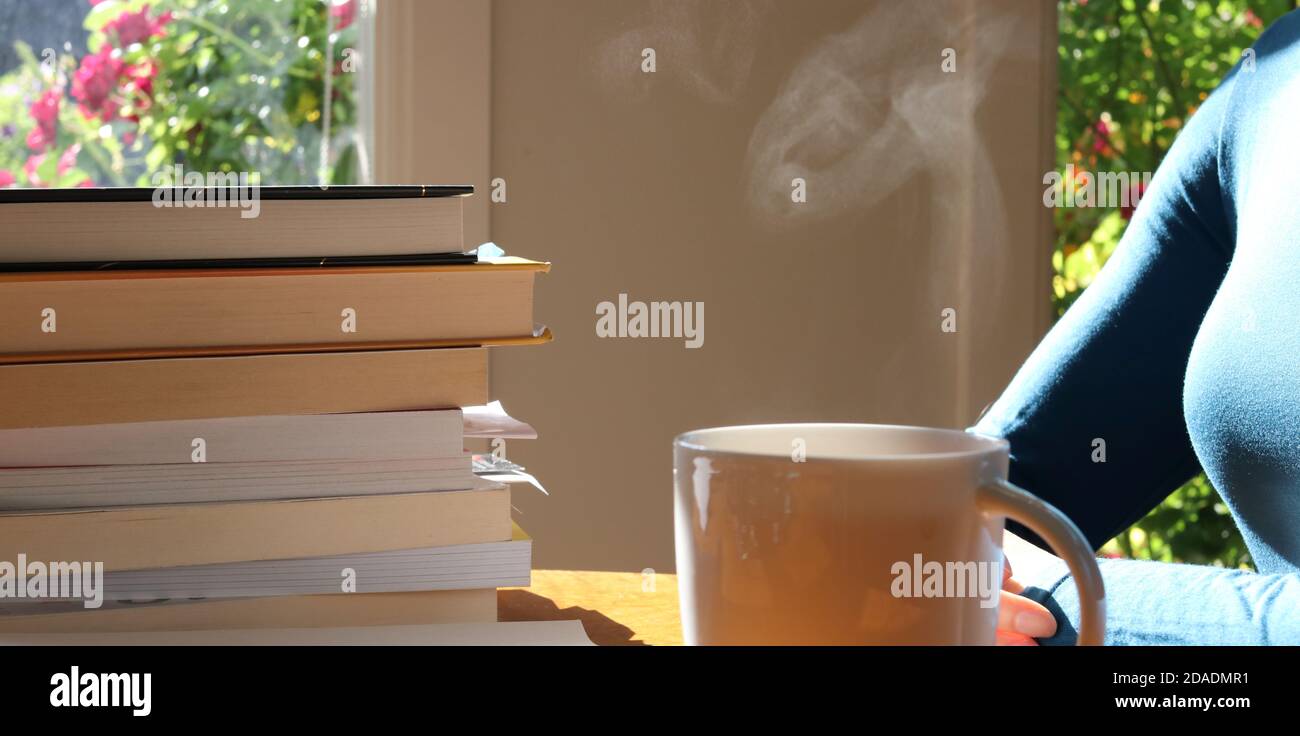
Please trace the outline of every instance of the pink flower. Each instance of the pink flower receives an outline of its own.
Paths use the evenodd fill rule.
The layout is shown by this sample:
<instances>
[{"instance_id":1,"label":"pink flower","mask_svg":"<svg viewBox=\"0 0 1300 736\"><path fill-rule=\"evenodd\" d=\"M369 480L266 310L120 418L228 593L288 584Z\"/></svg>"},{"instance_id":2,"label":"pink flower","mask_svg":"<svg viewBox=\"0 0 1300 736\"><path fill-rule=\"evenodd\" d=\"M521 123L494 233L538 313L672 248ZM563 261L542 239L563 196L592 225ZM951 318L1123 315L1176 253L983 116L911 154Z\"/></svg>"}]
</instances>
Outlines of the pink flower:
<instances>
[{"instance_id":1,"label":"pink flower","mask_svg":"<svg viewBox=\"0 0 1300 736\"><path fill-rule=\"evenodd\" d=\"M47 185L42 182L37 174L37 169L41 166L46 156L44 153L29 156L23 167L23 170L30 184L38 187Z\"/></svg>"},{"instance_id":2,"label":"pink flower","mask_svg":"<svg viewBox=\"0 0 1300 736\"><path fill-rule=\"evenodd\" d=\"M333 0L330 9L330 15L335 19L334 30L342 30L352 25L355 20L357 5L356 0Z\"/></svg>"},{"instance_id":3,"label":"pink flower","mask_svg":"<svg viewBox=\"0 0 1300 736\"><path fill-rule=\"evenodd\" d=\"M85 56L74 75L71 91L72 96L79 101L79 107L86 118L91 119L98 115L106 122L113 120L116 114L116 104L112 99L112 94L123 71L123 63L114 53L112 49L106 45L98 53Z\"/></svg>"},{"instance_id":4,"label":"pink flower","mask_svg":"<svg viewBox=\"0 0 1300 736\"><path fill-rule=\"evenodd\" d=\"M1100 153L1104 152L1108 149L1107 138L1110 132L1110 126L1103 120L1099 120L1093 125L1096 135L1093 142L1093 150Z\"/></svg>"},{"instance_id":5,"label":"pink flower","mask_svg":"<svg viewBox=\"0 0 1300 736\"><path fill-rule=\"evenodd\" d=\"M0 169L0 188L6 187L10 186L16 182L16 179L10 171L2 169Z\"/></svg>"},{"instance_id":6,"label":"pink flower","mask_svg":"<svg viewBox=\"0 0 1300 736\"><path fill-rule=\"evenodd\" d=\"M43 93L29 108L29 112L36 125L27 137L27 145L34 151L40 152L54 143L57 133L57 123L61 98L61 91L57 89L50 89Z\"/></svg>"},{"instance_id":7,"label":"pink flower","mask_svg":"<svg viewBox=\"0 0 1300 736\"><path fill-rule=\"evenodd\" d=\"M61 176L70 170L75 167L78 155L81 148L80 143L75 143L63 152L59 159L57 166L57 173Z\"/></svg>"},{"instance_id":8,"label":"pink flower","mask_svg":"<svg viewBox=\"0 0 1300 736\"><path fill-rule=\"evenodd\" d=\"M172 19L172 14L168 11L157 18L151 19L148 14L149 8L145 7L136 12L124 12L115 19L105 25L105 32L116 35L121 45L125 47L135 43L142 42L154 36L165 35L164 27Z\"/></svg>"},{"instance_id":9,"label":"pink flower","mask_svg":"<svg viewBox=\"0 0 1300 736\"><path fill-rule=\"evenodd\" d=\"M47 154L41 153L29 157L23 167L24 172L31 185L37 187L48 187L52 182L43 181L38 174L38 169L43 165L47 158ZM62 153L58 160L56 168L57 175L61 177L74 167L81 148L80 144L74 144ZM86 179L79 183L75 186L84 186Z\"/></svg>"}]
</instances>

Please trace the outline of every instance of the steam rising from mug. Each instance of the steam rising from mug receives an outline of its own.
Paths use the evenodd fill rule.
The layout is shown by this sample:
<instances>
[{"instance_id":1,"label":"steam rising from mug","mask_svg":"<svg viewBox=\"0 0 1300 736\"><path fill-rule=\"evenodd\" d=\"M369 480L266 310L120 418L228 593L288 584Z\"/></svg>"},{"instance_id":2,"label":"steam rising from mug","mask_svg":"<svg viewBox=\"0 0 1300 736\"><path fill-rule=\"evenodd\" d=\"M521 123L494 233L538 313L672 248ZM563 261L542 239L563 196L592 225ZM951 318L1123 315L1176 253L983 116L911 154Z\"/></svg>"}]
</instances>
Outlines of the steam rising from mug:
<instances>
[{"instance_id":1,"label":"steam rising from mug","mask_svg":"<svg viewBox=\"0 0 1300 736\"><path fill-rule=\"evenodd\" d=\"M758 47L757 39L763 21L772 9L773 0L652 0L642 21L598 47L594 66L600 83L610 92L617 91L620 97L642 98L648 91L654 79L628 61L640 58L643 48L653 48L662 59L669 60L657 73L671 75L698 97L709 103L726 103L734 100L748 82Z\"/></svg>"},{"instance_id":2,"label":"steam rising from mug","mask_svg":"<svg viewBox=\"0 0 1300 736\"><path fill-rule=\"evenodd\" d=\"M1001 215L998 189L974 120L994 65L1007 48L1016 20L981 10L976 18L966 5L951 3L882 3L848 29L827 39L797 64L782 89L758 121L747 150L746 171L749 204L756 213L777 223L822 218L879 202L920 171L935 175L934 196L942 195L946 178L958 176L949 186L976 196L983 209ZM790 207L791 179L804 177L816 191L799 207ZM945 46L957 51L955 73L940 69ZM971 169L991 185L966 192Z\"/></svg>"},{"instance_id":3,"label":"steam rising from mug","mask_svg":"<svg viewBox=\"0 0 1300 736\"><path fill-rule=\"evenodd\" d=\"M909 248L910 256L924 261L928 273L924 312L935 315L949 306L965 317L957 336L957 405L960 411L970 403L969 366L974 343L997 326L996 314L1005 277L1010 269L1006 219L999 178L975 119L996 66L1036 37L1021 11L1016 18L990 4L947 2L881 2L849 28L826 39L800 61L758 121L749 141L744 174L746 207L764 227L796 231L821 220L869 212L908 183L908 191L925 191L926 199L916 203L905 226L913 236L903 241L876 242L868 229L859 247L875 250ZM806 201L794 203L791 196L796 177L806 182ZM955 70L944 71L945 49L951 49ZM909 209L890 209L889 217L907 218Z\"/></svg>"}]
</instances>

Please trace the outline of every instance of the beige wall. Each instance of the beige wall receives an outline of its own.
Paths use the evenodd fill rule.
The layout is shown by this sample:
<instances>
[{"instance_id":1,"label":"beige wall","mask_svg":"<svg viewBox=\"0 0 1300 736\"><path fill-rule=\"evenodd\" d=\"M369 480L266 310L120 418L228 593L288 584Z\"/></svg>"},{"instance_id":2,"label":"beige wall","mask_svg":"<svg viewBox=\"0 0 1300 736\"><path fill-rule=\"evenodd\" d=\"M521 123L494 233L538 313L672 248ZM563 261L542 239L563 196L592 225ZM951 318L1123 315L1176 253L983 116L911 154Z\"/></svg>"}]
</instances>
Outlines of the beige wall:
<instances>
[{"instance_id":1,"label":"beige wall","mask_svg":"<svg viewBox=\"0 0 1300 736\"><path fill-rule=\"evenodd\" d=\"M466 59L455 71L479 79L484 34L490 36L489 156L465 156L459 133L477 150L483 131L435 86L448 75L418 79L440 103L423 105L417 127L438 137L415 141L408 176L429 180L505 178L509 201L488 208L490 237L510 252L555 263L540 284L536 309L558 336L548 347L498 350L493 359L493 391L514 414L537 425L542 439L510 444L509 454L541 477L553 494L516 493L521 522L535 538L536 567L672 570L670 439L691 428L746 422L836 420L966 426L1001 388L1047 326L1050 220L1041 203L1041 175L1050 168L1055 18L1052 2L617 2L553 0L439 1L410 20L423 49L444 41L443 57L467 44ZM680 300L705 303L705 346L690 351L680 339L598 339L595 306L621 293L642 301ZM941 309L957 309L957 333L940 331ZM794 176L807 180L807 203L789 201ZM657 71L642 73L642 48L655 48ZM942 72L945 47L955 51L956 72ZM469 24L456 34L434 16ZM477 86L468 93L473 109L483 110Z\"/></svg>"},{"instance_id":2,"label":"beige wall","mask_svg":"<svg viewBox=\"0 0 1300 736\"><path fill-rule=\"evenodd\" d=\"M484 192L488 183L492 59L490 37L491 3L486 0L378 0L374 49L376 182L383 183L469 183ZM465 242L475 244L489 239L489 203L486 197L470 197L465 204Z\"/></svg>"}]
</instances>

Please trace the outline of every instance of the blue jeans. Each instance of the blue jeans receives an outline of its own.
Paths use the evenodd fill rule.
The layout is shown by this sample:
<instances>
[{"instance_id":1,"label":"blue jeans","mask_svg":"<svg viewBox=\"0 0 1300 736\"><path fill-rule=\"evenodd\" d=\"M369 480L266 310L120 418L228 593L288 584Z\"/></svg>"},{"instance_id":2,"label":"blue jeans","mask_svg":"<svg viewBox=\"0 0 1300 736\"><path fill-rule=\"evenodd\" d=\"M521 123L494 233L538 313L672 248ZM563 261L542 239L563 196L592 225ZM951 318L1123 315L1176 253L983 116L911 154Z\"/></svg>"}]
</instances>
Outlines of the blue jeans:
<instances>
[{"instance_id":1,"label":"blue jeans","mask_svg":"<svg viewBox=\"0 0 1300 736\"><path fill-rule=\"evenodd\" d=\"M1099 559L1107 596L1106 645L1300 645L1300 576L1293 573L1266 574L1204 566L1129 560ZM1029 579L1020 579L1029 588L1024 595L1045 605L1057 617L1058 633L1052 638L1039 640L1043 645L1070 645L1075 641L1080 611L1077 591L1063 561L1035 570Z\"/></svg>"}]
</instances>

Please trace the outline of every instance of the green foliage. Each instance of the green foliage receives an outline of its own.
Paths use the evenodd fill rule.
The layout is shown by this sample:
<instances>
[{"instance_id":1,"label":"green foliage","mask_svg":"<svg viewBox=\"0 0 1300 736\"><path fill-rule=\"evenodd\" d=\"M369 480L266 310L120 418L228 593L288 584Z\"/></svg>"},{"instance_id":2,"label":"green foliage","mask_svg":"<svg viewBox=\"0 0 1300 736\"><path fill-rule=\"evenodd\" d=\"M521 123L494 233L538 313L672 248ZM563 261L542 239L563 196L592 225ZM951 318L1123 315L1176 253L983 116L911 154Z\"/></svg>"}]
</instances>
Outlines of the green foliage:
<instances>
[{"instance_id":1,"label":"green foliage","mask_svg":"<svg viewBox=\"0 0 1300 736\"><path fill-rule=\"evenodd\" d=\"M1203 474L1183 486L1140 522L1110 542L1109 550L1128 557L1236 567L1250 567L1250 557L1228 510Z\"/></svg>"},{"instance_id":2,"label":"green foliage","mask_svg":"<svg viewBox=\"0 0 1300 736\"><path fill-rule=\"evenodd\" d=\"M1064 179L1070 166L1077 172L1153 172L1184 124L1267 25L1294 7L1292 0L1219 0L1215 1L1061 0L1059 4L1059 93L1056 144L1058 170ZM1249 566L1249 556L1226 506L1203 475L1178 489L1155 510L1105 547L1108 552L1136 558L1214 564L1232 567ZM1053 257L1053 303L1059 317L1086 288L1117 246L1132 212L1128 209L1055 208L1056 241Z\"/></svg>"},{"instance_id":3,"label":"green foliage","mask_svg":"<svg viewBox=\"0 0 1300 736\"><path fill-rule=\"evenodd\" d=\"M345 183L356 179L355 80L346 67L348 48L355 48L357 28L351 23L356 1L328 3L314 0L105 0L89 9L84 21L89 53L80 60L63 54L46 63L20 42L15 43L23 65L0 78L0 121L8 135L0 136L0 179L7 173L18 186L154 185L153 175L180 163L188 172L255 172L263 183ZM30 132L38 125L32 103L52 90L60 98L55 139L49 146L31 146ZM328 117L324 101L327 75L331 91ZM321 158L327 116L330 139ZM125 31L121 24L129 15L136 26ZM147 19L147 34L138 30Z\"/></svg>"}]
</instances>

